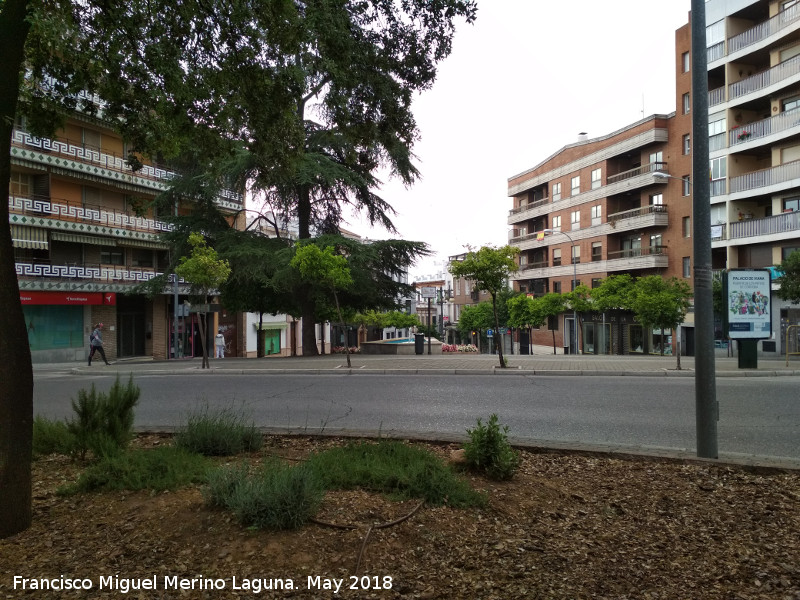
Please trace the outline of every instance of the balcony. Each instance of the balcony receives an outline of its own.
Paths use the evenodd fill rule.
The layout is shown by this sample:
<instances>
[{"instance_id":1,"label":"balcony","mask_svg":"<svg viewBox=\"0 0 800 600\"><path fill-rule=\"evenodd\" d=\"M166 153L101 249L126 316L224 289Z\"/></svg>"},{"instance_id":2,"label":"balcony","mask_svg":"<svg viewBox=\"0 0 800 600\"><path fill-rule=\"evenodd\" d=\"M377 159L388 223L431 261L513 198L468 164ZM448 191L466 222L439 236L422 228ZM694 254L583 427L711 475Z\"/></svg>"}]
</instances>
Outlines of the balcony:
<instances>
[{"instance_id":1,"label":"balcony","mask_svg":"<svg viewBox=\"0 0 800 600\"><path fill-rule=\"evenodd\" d=\"M140 169L133 171L124 157L118 156L67 138L38 138L27 132L15 129L12 136L11 157L47 167L55 167L75 172L79 175L111 180L112 184L125 184L141 186L159 193L167 189L169 181L176 177L176 173L155 165L142 165ZM224 208L239 209L243 204L243 196L224 189L219 195L218 204Z\"/></svg>"},{"instance_id":2,"label":"balcony","mask_svg":"<svg viewBox=\"0 0 800 600\"><path fill-rule=\"evenodd\" d=\"M668 220L667 205L651 205L608 215L607 220L611 227L616 229L619 225L620 230L635 229L649 227L664 226L668 226Z\"/></svg>"},{"instance_id":3,"label":"balcony","mask_svg":"<svg viewBox=\"0 0 800 600\"><path fill-rule=\"evenodd\" d=\"M769 136L792 130L798 130L800 127L800 109L794 109L766 119L737 127L729 131L728 136L728 144L731 148L744 144L760 140Z\"/></svg>"},{"instance_id":4,"label":"balcony","mask_svg":"<svg viewBox=\"0 0 800 600\"><path fill-rule=\"evenodd\" d=\"M535 208L546 204L550 202L549 196L545 198L539 199L534 201L510 210L508 215L519 215Z\"/></svg>"},{"instance_id":5,"label":"balcony","mask_svg":"<svg viewBox=\"0 0 800 600\"><path fill-rule=\"evenodd\" d=\"M760 219L749 219L731 223L729 239L736 239L759 236L778 235L787 233L796 234L800 229L800 212L789 212Z\"/></svg>"},{"instance_id":6,"label":"balcony","mask_svg":"<svg viewBox=\"0 0 800 600\"><path fill-rule=\"evenodd\" d=\"M617 174L608 176L607 179L607 185L630 179L639 175L665 171L667 170L667 163L663 162L655 162Z\"/></svg>"},{"instance_id":7,"label":"balcony","mask_svg":"<svg viewBox=\"0 0 800 600\"><path fill-rule=\"evenodd\" d=\"M84 234L99 233L116 237L154 239L156 235L172 230L172 225L158 220L135 216L125 212L93 205L85 205L78 201L45 198L10 196L8 202L11 224L32 224L62 231L75 232ZM136 235L131 232L138 232L151 235Z\"/></svg>"},{"instance_id":8,"label":"balcony","mask_svg":"<svg viewBox=\"0 0 800 600\"><path fill-rule=\"evenodd\" d=\"M34 262L16 262L15 267L19 288L30 290L40 289L44 290L125 291L136 285L148 281L154 277L162 274L151 268L121 266L101 264L52 264L48 261L36 261ZM187 293L188 287L181 278L180 293Z\"/></svg>"},{"instance_id":9,"label":"balcony","mask_svg":"<svg viewBox=\"0 0 800 600\"><path fill-rule=\"evenodd\" d=\"M729 55L762 41L780 32L790 26L796 23L800 20L800 5L794 5L779 13L768 20L758 24L754 27L732 37L727 40L727 54Z\"/></svg>"},{"instance_id":10,"label":"balcony","mask_svg":"<svg viewBox=\"0 0 800 600\"><path fill-rule=\"evenodd\" d=\"M609 252L607 260L594 261L574 264L566 261L559 265L548 267L546 263L539 263L520 268L514 276L514 280L533 279L572 276L574 272L579 275L660 268L666 268L668 264L667 246L653 246L613 252Z\"/></svg>"},{"instance_id":11,"label":"balcony","mask_svg":"<svg viewBox=\"0 0 800 600\"><path fill-rule=\"evenodd\" d=\"M771 68L731 84L728 87L728 101L732 101L759 92L779 83L786 82L800 74L800 56L795 56Z\"/></svg>"},{"instance_id":12,"label":"balcony","mask_svg":"<svg viewBox=\"0 0 800 600\"><path fill-rule=\"evenodd\" d=\"M794 161L785 164L770 168L749 173L739 176L731 178L729 182L729 193L732 194L781 185L794 180L800 179L800 161ZM712 190L712 196L715 195Z\"/></svg>"}]
</instances>

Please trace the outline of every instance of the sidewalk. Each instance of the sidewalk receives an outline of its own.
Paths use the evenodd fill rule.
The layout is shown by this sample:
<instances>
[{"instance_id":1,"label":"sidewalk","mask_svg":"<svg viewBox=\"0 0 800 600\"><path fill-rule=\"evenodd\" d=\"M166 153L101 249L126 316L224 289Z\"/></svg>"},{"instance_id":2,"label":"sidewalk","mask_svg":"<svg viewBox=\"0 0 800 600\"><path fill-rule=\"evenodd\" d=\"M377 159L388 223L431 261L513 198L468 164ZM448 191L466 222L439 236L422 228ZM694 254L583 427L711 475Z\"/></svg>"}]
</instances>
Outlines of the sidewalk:
<instances>
[{"instance_id":1,"label":"sidewalk","mask_svg":"<svg viewBox=\"0 0 800 600\"><path fill-rule=\"evenodd\" d=\"M456 375L478 374L506 376L554 376L578 376L582 375L695 377L695 357L681 357L681 369L677 370L677 361L675 356L611 356L547 354L521 355L505 355L509 367L501 369L496 355L454 353L446 354L400 355L396 356L355 354L350 356L351 368L347 367L346 355L326 355L314 357L282 357L210 359L210 369L202 370L200 358L182 360L156 361L149 359L120 359L108 367L97 361L90 367L82 363L34 364L34 373L51 372L93 373L184 374L189 371L222 374L343 374ZM715 361L716 377L763 377L800 376L800 359L792 356L787 367L785 360L758 358L758 369L740 369L736 357L716 356Z\"/></svg>"}]
</instances>

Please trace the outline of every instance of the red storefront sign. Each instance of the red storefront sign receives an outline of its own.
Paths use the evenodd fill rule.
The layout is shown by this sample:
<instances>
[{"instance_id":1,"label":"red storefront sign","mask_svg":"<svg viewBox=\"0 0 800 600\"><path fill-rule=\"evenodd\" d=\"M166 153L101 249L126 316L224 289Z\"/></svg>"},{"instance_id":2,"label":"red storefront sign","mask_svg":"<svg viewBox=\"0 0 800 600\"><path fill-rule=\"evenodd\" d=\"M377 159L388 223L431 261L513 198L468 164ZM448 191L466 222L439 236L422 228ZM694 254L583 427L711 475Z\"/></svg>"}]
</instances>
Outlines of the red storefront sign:
<instances>
[{"instance_id":1,"label":"red storefront sign","mask_svg":"<svg viewBox=\"0 0 800 600\"><path fill-rule=\"evenodd\" d=\"M70 292L20 291L20 300L22 305L116 305L116 293L105 292L105 293L94 292L90 293Z\"/></svg>"}]
</instances>

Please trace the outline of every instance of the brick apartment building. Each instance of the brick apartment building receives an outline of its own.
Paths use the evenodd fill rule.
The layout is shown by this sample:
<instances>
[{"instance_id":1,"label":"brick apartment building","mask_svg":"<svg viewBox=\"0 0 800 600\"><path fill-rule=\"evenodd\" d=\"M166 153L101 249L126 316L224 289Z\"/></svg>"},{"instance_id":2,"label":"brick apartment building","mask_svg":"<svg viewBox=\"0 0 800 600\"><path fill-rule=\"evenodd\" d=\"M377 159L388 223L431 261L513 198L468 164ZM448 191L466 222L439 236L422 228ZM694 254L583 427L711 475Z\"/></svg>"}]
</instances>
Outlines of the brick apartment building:
<instances>
[{"instance_id":1,"label":"brick apartment building","mask_svg":"<svg viewBox=\"0 0 800 600\"><path fill-rule=\"evenodd\" d=\"M691 286L693 267L692 257L691 78L690 27L688 23L675 32L676 111L670 114L656 114L604 136L589 139L585 134L529 170L508 179L508 194L514 201L507 220L512 229L509 242L521 249L515 288L528 293L567 292L580 283L593 287L608 275L623 273L684 278ZM706 3L709 93L709 172L710 186L713 269L773 267L800 246L800 1L710 0ZM560 317L555 336L571 352L652 352L677 340L643 328L631 320L615 325L600 315L587 316L578 338L572 314ZM783 351L785 325L799 321L800 311L773 298L773 339L759 342L759 351L766 355ZM680 330L683 352L693 354L693 315L691 311ZM612 327L620 328L620 343L611 349ZM533 343L550 339L550 331L535 332Z\"/></svg>"},{"instance_id":2,"label":"brick apartment building","mask_svg":"<svg viewBox=\"0 0 800 600\"><path fill-rule=\"evenodd\" d=\"M78 113L71 115L63 129L50 139L36 138L26 131L24 120L18 117L12 139L9 208L17 277L33 362L83 361L88 352L88 336L96 322L104 323L104 342L108 358L143 357L163 358L198 356L200 348L196 314L186 310L187 286L181 284L152 299L133 292L133 287L163 271L169 263L169 250L158 236L170 227L155 213L151 202L174 174L151 163L134 172L126 163L127 149L122 139L100 119ZM224 311L216 313L214 327L224 328L229 355L236 355L243 346L241 317ZM218 200L218 205L232 213L242 207L243 197L230 192ZM175 349L173 329L177 320L178 345Z\"/></svg>"}]
</instances>

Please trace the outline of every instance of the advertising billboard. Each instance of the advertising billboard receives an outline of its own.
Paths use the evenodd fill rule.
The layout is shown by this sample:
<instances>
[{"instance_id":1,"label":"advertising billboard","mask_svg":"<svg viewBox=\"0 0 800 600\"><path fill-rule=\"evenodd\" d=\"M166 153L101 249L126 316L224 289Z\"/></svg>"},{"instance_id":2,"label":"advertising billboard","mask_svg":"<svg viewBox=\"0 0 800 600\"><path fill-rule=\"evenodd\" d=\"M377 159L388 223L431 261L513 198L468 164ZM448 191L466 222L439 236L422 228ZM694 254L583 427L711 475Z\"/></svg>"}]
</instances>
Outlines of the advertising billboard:
<instances>
[{"instance_id":1,"label":"advertising billboard","mask_svg":"<svg viewBox=\"0 0 800 600\"><path fill-rule=\"evenodd\" d=\"M726 274L724 296L728 334L730 339L765 339L771 337L771 272L767 269L731 269Z\"/></svg>"}]
</instances>

